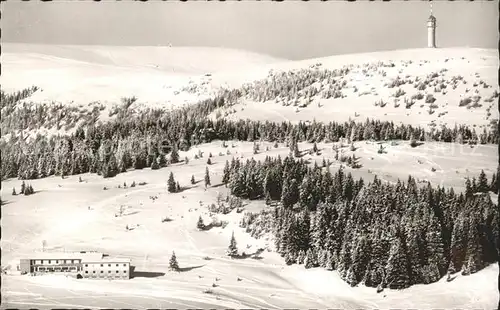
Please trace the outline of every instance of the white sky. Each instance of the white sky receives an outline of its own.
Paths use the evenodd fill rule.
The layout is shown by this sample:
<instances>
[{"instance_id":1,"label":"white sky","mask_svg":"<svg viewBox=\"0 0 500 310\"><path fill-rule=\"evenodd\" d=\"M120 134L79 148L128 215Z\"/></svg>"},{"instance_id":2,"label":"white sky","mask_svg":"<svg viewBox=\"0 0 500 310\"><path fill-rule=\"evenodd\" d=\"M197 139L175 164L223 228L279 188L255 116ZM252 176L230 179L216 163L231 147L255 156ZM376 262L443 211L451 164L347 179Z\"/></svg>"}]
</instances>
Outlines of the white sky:
<instances>
[{"instance_id":1,"label":"white sky","mask_svg":"<svg viewBox=\"0 0 500 310\"><path fill-rule=\"evenodd\" d=\"M93 2L89 1L55 2L30 1L26 2L2 1L2 41L8 42L63 44L120 45L167 45L171 43L177 46L217 46L249 50L289 59L301 59L347 53L422 47L426 45L426 21L429 14L429 3L425 1L357 2L334 1L324 2L308 2L292 1L279 3L250 1L234 2L162 2L158 1L140 2L118 1ZM498 41L498 3L494 1L434 1L434 14L438 20L437 45L443 47L468 46L473 47L496 48Z\"/></svg>"}]
</instances>

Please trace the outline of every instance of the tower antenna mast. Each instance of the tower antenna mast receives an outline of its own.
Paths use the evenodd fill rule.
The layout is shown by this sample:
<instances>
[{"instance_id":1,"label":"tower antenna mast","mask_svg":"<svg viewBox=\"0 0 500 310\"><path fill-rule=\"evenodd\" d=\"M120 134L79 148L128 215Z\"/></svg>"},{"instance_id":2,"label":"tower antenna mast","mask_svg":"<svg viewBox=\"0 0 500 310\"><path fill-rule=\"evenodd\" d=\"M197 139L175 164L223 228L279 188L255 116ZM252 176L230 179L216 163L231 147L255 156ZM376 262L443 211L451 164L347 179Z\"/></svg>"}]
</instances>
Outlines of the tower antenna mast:
<instances>
[{"instance_id":1,"label":"tower antenna mast","mask_svg":"<svg viewBox=\"0 0 500 310\"><path fill-rule=\"evenodd\" d=\"M427 21L427 30L428 42L427 46L430 48L436 48L435 39L436 19L433 15L433 4L432 0L429 0L430 14L430 15Z\"/></svg>"}]
</instances>

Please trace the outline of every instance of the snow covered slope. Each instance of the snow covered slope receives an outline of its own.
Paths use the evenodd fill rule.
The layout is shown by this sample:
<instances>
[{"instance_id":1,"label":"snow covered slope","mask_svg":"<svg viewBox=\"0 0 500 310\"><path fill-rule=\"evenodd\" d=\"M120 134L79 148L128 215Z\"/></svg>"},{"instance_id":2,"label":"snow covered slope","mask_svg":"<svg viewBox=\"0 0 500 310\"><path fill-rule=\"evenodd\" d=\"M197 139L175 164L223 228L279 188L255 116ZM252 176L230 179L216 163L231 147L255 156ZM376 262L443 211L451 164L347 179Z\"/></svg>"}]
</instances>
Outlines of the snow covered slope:
<instances>
[{"instance_id":1,"label":"snow covered slope","mask_svg":"<svg viewBox=\"0 0 500 310\"><path fill-rule=\"evenodd\" d=\"M133 106L136 110L151 107L168 109L195 102L212 95L219 87L235 88L247 83L268 78L270 70L276 73L303 70L330 70L349 68L350 72L337 78L337 82L319 81L311 86L318 90L319 94L312 96L308 104L304 104L305 90L297 94L297 103L273 100L258 102L249 98L221 113L229 118L280 121L316 120L321 121L345 121L350 118L359 121L365 121L366 117L428 127L466 123L480 131L499 115L497 109L492 108L495 103L494 96L498 93L497 80L498 56L495 50L468 48L415 49L335 56L299 61L287 61L249 52L218 48L184 47L51 46L19 44L4 44L2 58L3 72L0 81L4 90L18 90L35 84L42 88L25 101L37 103L57 102L85 106L92 102L99 102L108 108L101 113L106 120L110 108L124 97L138 97ZM320 94L332 87L341 87L342 97L325 99ZM458 105L463 98L478 98L475 107ZM412 108L405 108L405 101L422 94L423 99L415 99ZM393 87L387 86L398 78L404 81L404 85ZM432 106L424 98L431 94L436 100ZM421 82L426 82L425 90L414 87ZM396 98L395 94L399 90L405 93ZM431 74L437 75L429 80Z\"/></svg>"},{"instance_id":2,"label":"snow covered slope","mask_svg":"<svg viewBox=\"0 0 500 310\"><path fill-rule=\"evenodd\" d=\"M220 48L194 47L154 47L78 46L43 45L4 43L2 47L2 74L0 82L4 91L19 90L32 85L39 86L42 90L35 93L28 101L40 102L87 103L94 101L107 102L119 102L120 98L135 96L142 102L163 104L168 101L177 87L188 86L188 76L196 76L231 70L241 70L253 66L283 61L272 57L244 51ZM186 99L198 100L188 96L188 98L175 98L176 102L182 102Z\"/></svg>"},{"instance_id":3,"label":"snow covered slope","mask_svg":"<svg viewBox=\"0 0 500 310\"><path fill-rule=\"evenodd\" d=\"M272 251L264 251L259 259L229 259L225 254L233 230L240 252L253 253L259 248L272 247L272 239L254 239L238 226L242 213L216 214L218 220L228 221L225 228L218 227L205 231L197 231L196 224L200 214L206 223L210 222L207 206L215 202L218 194L226 195L227 188L219 186L225 161L234 155L246 159L252 157L262 160L267 156L285 156L290 151L283 143L274 149L271 143L262 143L262 149L270 149L253 156L253 142L234 142L233 154L214 155L210 169L212 186L205 190L202 182L193 185L181 193L167 193L165 183L170 170L183 187L189 184L190 176L194 175L196 180L203 180L206 158L194 159L199 150L216 154L225 150L218 141L196 147L187 152L180 152L180 157L189 156L189 164L180 163L155 171L148 169L127 172L110 179L91 174L69 176L64 179L53 177L29 181L38 192L33 196L11 195L12 187L19 189L20 181L12 179L2 183L2 199L8 202L2 206L2 267L15 270L20 258L29 256L36 251L40 251L45 239L47 252L91 250L130 257L138 275L130 280L111 281L79 280L62 277L33 277L10 274L1 276L2 306L14 308L34 307L46 309L55 307L166 308L257 308L280 309L284 308L395 309L493 309L498 299L496 284L498 269L495 264L469 276L459 276L449 283L444 277L439 282L427 285L416 285L402 291L388 290L378 294L375 288L351 287L341 279L337 273L317 268L306 270L302 265L286 266L282 258ZM479 168L469 163L477 156L471 154L456 158L456 166L467 166L471 173L477 174ZM182 272L168 272L168 260L173 250L176 254ZM265 207L263 201L246 201L245 211L257 212ZM124 216L114 216L123 204L125 208ZM495 153L491 152L475 162L493 158ZM452 144L430 144L434 147L450 148ZM142 186L130 187L132 181L148 183ZM448 154L447 159L454 157L448 150L432 159ZM445 186L451 185L447 177L443 176ZM400 174L413 168L408 167L399 170ZM399 159L410 161L412 154ZM134 230L125 231L126 224ZM171 221L161 222L167 216ZM301 148L311 147L302 143Z\"/></svg>"}]
</instances>

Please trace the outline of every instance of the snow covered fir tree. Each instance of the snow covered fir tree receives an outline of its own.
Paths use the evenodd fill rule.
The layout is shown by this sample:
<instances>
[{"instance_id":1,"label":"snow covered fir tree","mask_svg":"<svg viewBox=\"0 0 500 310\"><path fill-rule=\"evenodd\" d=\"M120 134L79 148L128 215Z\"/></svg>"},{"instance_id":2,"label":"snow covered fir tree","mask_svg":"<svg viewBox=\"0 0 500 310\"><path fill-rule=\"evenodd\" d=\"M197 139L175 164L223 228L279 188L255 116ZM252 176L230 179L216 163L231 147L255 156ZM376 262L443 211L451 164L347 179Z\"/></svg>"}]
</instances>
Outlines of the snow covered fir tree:
<instances>
[{"instance_id":1,"label":"snow covered fir tree","mask_svg":"<svg viewBox=\"0 0 500 310\"><path fill-rule=\"evenodd\" d=\"M236 240L234 236L234 231L233 231L231 236L230 243L226 252L227 255L231 257L236 257L238 254L237 244Z\"/></svg>"},{"instance_id":2,"label":"snow covered fir tree","mask_svg":"<svg viewBox=\"0 0 500 310\"><path fill-rule=\"evenodd\" d=\"M173 250L171 257L169 261L169 270L174 271L179 271L179 265L177 259L177 258L174 251Z\"/></svg>"},{"instance_id":3,"label":"snow covered fir tree","mask_svg":"<svg viewBox=\"0 0 500 310\"><path fill-rule=\"evenodd\" d=\"M364 284L371 287L406 288L413 284L434 283L448 273L471 274L496 261L496 244L499 234L497 225L498 211L487 192L492 186L480 176L482 185L471 188L470 192L457 194L451 189L430 186L418 187L414 178L409 176L406 183L400 180L394 185L382 183L376 176L372 182L365 183L363 179L355 180L350 173L346 173L341 169L333 173L316 166L312 168L302 160L296 160L292 157L272 159L268 157L264 162L249 160L243 163L236 159L232 161L229 171L231 181L229 185L232 194L244 198L264 197L264 190L268 199L280 202L276 207L264 210L257 216L247 214L239 224L257 238L265 232L273 233L276 248L287 264L303 264L305 268L319 267L338 271L341 277L351 285Z\"/></svg>"}]
</instances>

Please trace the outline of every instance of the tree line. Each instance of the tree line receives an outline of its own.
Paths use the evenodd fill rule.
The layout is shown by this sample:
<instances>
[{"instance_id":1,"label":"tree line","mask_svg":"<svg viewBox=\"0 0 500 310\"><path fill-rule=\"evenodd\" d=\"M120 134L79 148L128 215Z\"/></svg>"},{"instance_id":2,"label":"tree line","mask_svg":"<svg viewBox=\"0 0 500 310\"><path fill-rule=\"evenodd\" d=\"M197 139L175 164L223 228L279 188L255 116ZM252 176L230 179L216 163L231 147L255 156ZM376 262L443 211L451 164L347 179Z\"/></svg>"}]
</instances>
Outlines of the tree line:
<instances>
[{"instance_id":1,"label":"tree line","mask_svg":"<svg viewBox=\"0 0 500 310\"><path fill-rule=\"evenodd\" d=\"M0 148L2 152L1 171L2 179L16 177L22 179L34 179L54 175L71 175L89 172L101 174L105 177L111 177L130 168L139 169L150 167L154 169L168 165L168 155L174 150L188 150L191 146L216 140L263 141L279 141L335 142L345 138L350 141L369 140L381 141L388 140L442 141L444 142L493 143L498 139L498 130L486 131L478 135L474 129L464 125L456 126L452 129L443 128L430 132L420 127L368 119L364 122L301 122L294 124L287 122L267 122L244 120L234 121L223 119L213 120L207 117L215 109L235 102L242 95L237 91L226 91L214 99L207 99L195 105L167 112L152 109L138 114L122 113L120 117L104 123L81 124L72 134L47 136L39 134L29 138L20 133L5 137L0 142Z\"/></svg>"}]
</instances>

